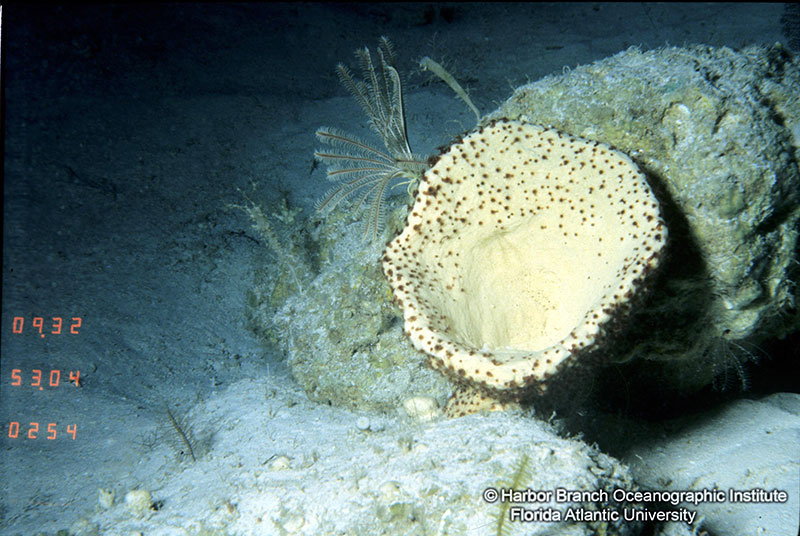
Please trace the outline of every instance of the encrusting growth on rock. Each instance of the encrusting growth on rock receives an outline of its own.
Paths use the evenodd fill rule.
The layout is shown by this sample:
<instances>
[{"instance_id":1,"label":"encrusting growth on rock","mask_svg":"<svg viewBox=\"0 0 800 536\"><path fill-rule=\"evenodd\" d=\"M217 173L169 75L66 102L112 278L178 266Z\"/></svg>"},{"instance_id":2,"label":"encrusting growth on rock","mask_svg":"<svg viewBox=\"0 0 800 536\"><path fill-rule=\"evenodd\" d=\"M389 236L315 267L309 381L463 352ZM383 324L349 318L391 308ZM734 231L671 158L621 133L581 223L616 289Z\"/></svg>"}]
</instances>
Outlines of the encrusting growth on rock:
<instances>
[{"instance_id":1,"label":"encrusting growth on rock","mask_svg":"<svg viewBox=\"0 0 800 536\"><path fill-rule=\"evenodd\" d=\"M496 394L544 391L548 379L596 345L609 321L624 312L647 273L655 267L668 234L658 204L643 174L629 157L605 144L574 137L559 131L516 121L496 121L453 143L425 174L403 232L387 245L382 266L404 315L405 331L416 348L428 354L430 365L462 383Z\"/></svg>"}]
</instances>

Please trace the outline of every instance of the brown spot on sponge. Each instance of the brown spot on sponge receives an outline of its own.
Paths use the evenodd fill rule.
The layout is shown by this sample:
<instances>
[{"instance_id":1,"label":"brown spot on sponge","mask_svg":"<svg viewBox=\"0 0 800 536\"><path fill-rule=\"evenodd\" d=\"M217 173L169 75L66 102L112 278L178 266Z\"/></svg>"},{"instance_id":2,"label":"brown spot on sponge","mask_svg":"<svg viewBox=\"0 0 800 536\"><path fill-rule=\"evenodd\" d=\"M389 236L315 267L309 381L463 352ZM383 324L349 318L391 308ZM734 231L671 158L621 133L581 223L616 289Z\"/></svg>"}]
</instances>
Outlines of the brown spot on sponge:
<instances>
[{"instance_id":1,"label":"brown spot on sponge","mask_svg":"<svg viewBox=\"0 0 800 536\"><path fill-rule=\"evenodd\" d=\"M603 143L581 139L556 130L515 121L496 121L456 141L426 173L418 190L429 195L418 197L401 234L388 244L383 260L384 272L403 308L406 332L415 334L413 345L431 356L430 365L464 382L489 391L511 393L528 388L543 391L547 378L594 347L604 325L615 318L640 289L641 280L655 265L666 240L666 229L659 212L659 205L642 172L628 156ZM445 201L430 204L431 194ZM462 156L470 146L470 159Z\"/></svg>"}]
</instances>

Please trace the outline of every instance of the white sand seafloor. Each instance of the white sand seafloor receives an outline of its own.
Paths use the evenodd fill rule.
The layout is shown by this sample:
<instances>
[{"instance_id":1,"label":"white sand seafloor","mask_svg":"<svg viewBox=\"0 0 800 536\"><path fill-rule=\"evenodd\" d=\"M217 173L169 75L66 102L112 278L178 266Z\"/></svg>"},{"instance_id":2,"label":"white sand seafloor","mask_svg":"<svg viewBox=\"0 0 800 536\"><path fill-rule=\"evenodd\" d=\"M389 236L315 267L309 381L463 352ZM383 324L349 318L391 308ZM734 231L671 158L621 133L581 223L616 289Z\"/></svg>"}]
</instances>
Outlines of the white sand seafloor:
<instances>
[{"instance_id":1,"label":"white sand seafloor","mask_svg":"<svg viewBox=\"0 0 800 536\"><path fill-rule=\"evenodd\" d=\"M779 4L389 4L185 4L164 5L3 7L2 16L4 158L2 356L0 363L0 535L400 534L495 534L498 505L482 502L480 494L518 461L522 444L531 457L564 470L542 477L547 490L564 485L560 477L632 479L646 487L785 490L787 502L701 504L695 526L643 524L643 534L796 535L800 501L800 381L791 378L772 390L741 392L715 407L689 408L680 421L649 422L630 435L643 438L612 454L559 432L557 415L495 414L420 423L404 415L357 412L311 402L294 382L280 354L251 331L244 315L257 268L272 259L244 213L229 206L248 198L276 211L284 202L306 219L329 184L314 163L315 130L324 124L370 138L363 112L336 80L336 63L354 64L353 51L388 35L396 47L399 67L404 70L409 137L416 152L428 154L474 124L475 117L444 85L413 71L425 54L449 66L484 114L496 108L518 85L637 46L643 49L695 43L736 48L787 41ZM170 430L167 407L195 432L196 461ZM584 534L566 531L544 525L535 534ZM53 335L53 317L64 318L62 333ZM22 334L12 330L14 317L25 318ZM32 325L34 317L45 318L44 336ZM73 317L82 318L77 334L67 333ZM12 422L22 423L19 437L8 437ZM66 380L80 370L79 388ZM54 371L61 371L58 386L49 386ZM42 370L44 387L31 386Z\"/></svg>"}]
</instances>

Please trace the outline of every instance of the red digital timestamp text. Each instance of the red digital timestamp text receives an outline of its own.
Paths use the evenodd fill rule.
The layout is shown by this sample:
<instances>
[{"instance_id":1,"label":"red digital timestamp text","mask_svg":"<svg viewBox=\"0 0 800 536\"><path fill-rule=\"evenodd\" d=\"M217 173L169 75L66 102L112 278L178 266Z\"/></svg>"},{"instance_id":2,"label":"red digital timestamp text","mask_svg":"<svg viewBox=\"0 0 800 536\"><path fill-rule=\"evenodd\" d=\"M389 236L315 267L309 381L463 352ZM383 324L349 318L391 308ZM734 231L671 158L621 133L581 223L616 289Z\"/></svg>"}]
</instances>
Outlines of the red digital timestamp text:
<instances>
[{"instance_id":1,"label":"red digital timestamp text","mask_svg":"<svg viewBox=\"0 0 800 536\"><path fill-rule=\"evenodd\" d=\"M11 386L28 386L44 390L45 386L52 388L58 387L61 383L61 371L57 369L51 370L48 377L44 378L43 370L37 369L32 369L30 376L30 384L23 380L23 374L21 369L12 369L11 374ZM80 374L80 370L69 371L68 376L68 382L79 388Z\"/></svg>"},{"instance_id":2,"label":"red digital timestamp text","mask_svg":"<svg viewBox=\"0 0 800 536\"><path fill-rule=\"evenodd\" d=\"M44 317L35 317L32 318L32 326L42 338L48 335L60 335L64 333L68 333L74 335L78 334L82 324L82 317L71 317L71 322L67 328L63 317L52 317L46 327ZM25 318L21 316L15 316L12 322L12 334L22 334L25 330Z\"/></svg>"},{"instance_id":3,"label":"red digital timestamp text","mask_svg":"<svg viewBox=\"0 0 800 536\"><path fill-rule=\"evenodd\" d=\"M13 421L9 423L8 432L9 439L30 439L32 440L44 438L48 440L54 440L59 436L57 423L47 423L45 430L40 430L40 424L37 422L31 422L27 424L27 431L23 429L24 425L17 421ZM77 428L76 424L68 424L63 431L75 441L77 433Z\"/></svg>"}]
</instances>

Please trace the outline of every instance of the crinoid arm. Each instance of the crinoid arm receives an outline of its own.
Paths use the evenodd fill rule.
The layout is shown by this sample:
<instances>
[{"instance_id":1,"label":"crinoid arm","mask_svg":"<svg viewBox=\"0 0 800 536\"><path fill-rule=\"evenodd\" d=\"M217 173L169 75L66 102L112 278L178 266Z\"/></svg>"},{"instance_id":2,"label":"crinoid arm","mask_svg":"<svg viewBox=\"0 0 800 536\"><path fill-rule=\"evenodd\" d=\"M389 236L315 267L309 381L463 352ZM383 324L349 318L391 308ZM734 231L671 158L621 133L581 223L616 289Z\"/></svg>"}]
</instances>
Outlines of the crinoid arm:
<instances>
[{"instance_id":1,"label":"crinoid arm","mask_svg":"<svg viewBox=\"0 0 800 536\"><path fill-rule=\"evenodd\" d=\"M328 179L339 183L317 202L317 209L321 211L330 211L342 201L360 193L355 209L358 210L362 204L369 203L369 216L366 223L364 237L369 237L374 240L382 229L383 213L383 199L392 179L401 178L415 182L420 178L416 169L425 164L417 161L409 161L407 166L400 167L396 159L353 136L331 128L320 128L317 132L318 140L331 147L315 151L315 157L328 166Z\"/></svg>"},{"instance_id":2,"label":"crinoid arm","mask_svg":"<svg viewBox=\"0 0 800 536\"><path fill-rule=\"evenodd\" d=\"M362 71L363 80L356 80L351 71L343 64L337 65L337 72L340 80L361 106L368 118L370 127L378 134L391 154L397 158L409 158L413 155L408 141L405 118L402 84L398 71L394 65L395 59L392 44L386 37L382 37L378 49L378 65L373 60L368 48L356 50L356 54Z\"/></svg>"},{"instance_id":3,"label":"crinoid arm","mask_svg":"<svg viewBox=\"0 0 800 536\"><path fill-rule=\"evenodd\" d=\"M334 128L322 127L316 131L317 138L324 144L331 145L330 149L318 149L313 155L328 166L328 178L332 180L341 180L354 177L364 173L373 173L379 171L388 171L396 169L396 161L393 157L358 138Z\"/></svg>"}]
</instances>

